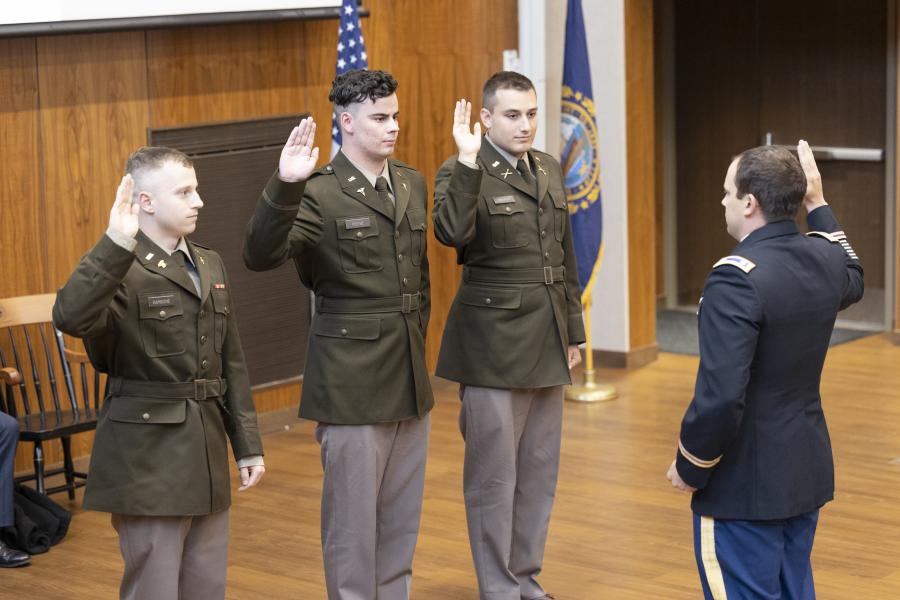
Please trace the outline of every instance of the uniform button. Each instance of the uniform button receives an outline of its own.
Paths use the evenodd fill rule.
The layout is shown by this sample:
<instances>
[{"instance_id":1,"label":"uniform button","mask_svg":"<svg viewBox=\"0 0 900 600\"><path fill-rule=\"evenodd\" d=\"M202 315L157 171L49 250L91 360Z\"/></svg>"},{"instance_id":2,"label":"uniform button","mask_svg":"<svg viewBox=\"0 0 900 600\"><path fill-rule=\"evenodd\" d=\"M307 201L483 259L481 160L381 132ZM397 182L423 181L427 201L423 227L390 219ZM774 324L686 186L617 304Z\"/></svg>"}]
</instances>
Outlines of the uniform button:
<instances>
[{"instance_id":1,"label":"uniform button","mask_svg":"<svg viewBox=\"0 0 900 600\"><path fill-rule=\"evenodd\" d=\"M403 254L401 253L399 254L398 255L398 262L402 262L403 258Z\"/></svg>"},{"instance_id":2,"label":"uniform button","mask_svg":"<svg viewBox=\"0 0 900 600\"><path fill-rule=\"evenodd\" d=\"M159 317L161 318L165 318L167 313L166 312L165 310L160 310L159 313Z\"/></svg>"},{"instance_id":3,"label":"uniform button","mask_svg":"<svg viewBox=\"0 0 900 600\"><path fill-rule=\"evenodd\" d=\"M546 230L542 230L540 234L541 238L545 238L546 236Z\"/></svg>"},{"instance_id":4,"label":"uniform button","mask_svg":"<svg viewBox=\"0 0 900 600\"><path fill-rule=\"evenodd\" d=\"M208 365L208 361L205 359L203 359L200 364L200 366L204 369L206 369Z\"/></svg>"},{"instance_id":5,"label":"uniform button","mask_svg":"<svg viewBox=\"0 0 900 600\"><path fill-rule=\"evenodd\" d=\"M362 238L363 237L363 233L362 231L358 231L356 235L358 238Z\"/></svg>"},{"instance_id":6,"label":"uniform button","mask_svg":"<svg viewBox=\"0 0 900 600\"><path fill-rule=\"evenodd\" d=\"M491 304L492 303L492 299L489 297L485 299L485 303L487 304Z\"/></svg>"},{"instance_id":7,"label":"uniform button","mask_svg":"<svg viewBox=\"0 0 900 600\"><path fill-rule=\"evenodd\" d=\"M205 317L205 313L206 314L204 310L200 310L198 315L201 319Z\"/></svg>"},{"instance_id":8,"label":"uniform button","mask_svg":"<svg viewBox=\"0 0 900 600\"><path fill-rule=\"evenodd\" d=\"M227 315L229 314L229 308L226 306L224 309L224 314Z\"/></svg>"},{"instance_id":9,"label":"uniform button","mask_svg":"<svg viewBox=\"0 0 900 600\"><path fill-rule=\"evenodd\" d=\"M539 215L543 215L544 211L543 212L543 208L539 208L538 213Z\"/></svg>"},{"instance_id":10,"label":"uniform button","mask_svg":"<svg viewBox=\"0 0 900 600\"><path fill-rule=\"evenodd\" d=\"M511 212L511 207L507 206L505 209L506 212Z\"/></svg>"},{"instance_id":11,"label":"uniform button","mask_svg":"<svg viewBox=\"0 0 900 600\"><path fill-rule=\"evenodd\" d=\"M143 421L149 421L150 419L150 414L146 412L142 414L141 417Z\"/></svg>"},{"instance_id":12,"label":"uniform button","mask_svg":"<svg viewBox=\"0 0 900 600\"><path fill-rule=\"evenodd\" d=\"M203 344L205 344L207 340L207 336L205 335L201 335L200 339L200 343Z\"/></svg>"},{"instance_id":13,"label":"uniform button","mask_svg":"<svg viewBox=\"0 0 900 600\"><path fill-rule=\"evenodd\" d=\"M549 260L550 257L549 252L545 252L544 255L545 259L548 260Z\"/></svg>"},{"instance_id":14,"label":"uniform button","mask_svg":"<svg viewBox=\"0 0 900 600\"><path fill-rule=\"evenodd\" d=\"M408 285L408 278L404 277L402 280L403 285L406 286Z\"/></svg>"},{"instance_id":15,"label":"uniform button","mask_svg":"<svg viewBox=\"0 0 900 600\"><path fill-rule=\"evenodd\" d=\"M340 330L341 335L344 336L348 335L348 330L344 328Z\"/></svg>"},{"instance_id":16,"label":"uniform button","mask_svg":"<svg viewBox=\"0 0 900 600\"><path fill-rule=\"evenodd\" d=\"M399 239L400 238L400 234L399 231L395 231L394 236L395 239Z\"/></svg>"}]
</instances>

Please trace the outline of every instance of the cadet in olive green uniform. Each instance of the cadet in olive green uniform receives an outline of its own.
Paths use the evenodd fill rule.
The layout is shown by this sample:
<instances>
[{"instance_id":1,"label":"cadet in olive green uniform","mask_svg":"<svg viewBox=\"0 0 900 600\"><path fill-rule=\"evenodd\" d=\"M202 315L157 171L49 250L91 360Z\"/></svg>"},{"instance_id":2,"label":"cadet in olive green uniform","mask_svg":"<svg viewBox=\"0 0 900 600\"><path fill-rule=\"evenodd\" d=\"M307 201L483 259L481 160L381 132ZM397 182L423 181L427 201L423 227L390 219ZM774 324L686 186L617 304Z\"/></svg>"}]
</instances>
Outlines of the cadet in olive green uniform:
<instances>
[{"instance_id":1,"label":"cadet in olive green uniform","mask_svg":"<svg viewBox=\"0 0 900 600\"><path fill-rule=\"evenodd\" d=\"M166 148L142 148L130 156L106 234L82 260L59 294L52 314L55 326L83 340L94 367L109 375L109 387L97 428L83 506L113 513L112 522L118 533L125 566L120 597L139 600L220 599L225 595L230 490L227 439L238 462L244 489L256 484L263 473L262 447L224 265L216 252L184 240L195 228L199 209L203 206L190 160L182 153Z\"/></svg>"},{"instance_id":2,"label":"cadet in olive green uniform","mask_svg":"<svg viewBox=\"0 0 900 600\"><path fill-rule=\"evenodd\" d=\"M247 230L244 258L249 269L271 269L293 258L302 282L317 295L305 370L299 416L319 422L315 433L320 443L324 475L322 506L322 546L329 599L401 600L408 598L412 561L420 518L432 395L424 358L424 340L429 314L429 285L425 238L427 192L423 179L416 170L390 158L398 135L396 81L382 71L352 71L336 78L330 96L343 134L343 147L330 164L315 171L318 148L313 148L315 123L305 118L291 134L280 159L279 168L265 188Z\"/></svg>"},{"instance_id":3,"label":"cadet in olive green uniform","mask_svg":"<svg viewBox=\"0 0 900 600\"><path fill-rule=\"evenodd\" d=\"M545 540L557 481L562 415L562 385L570 383L569 369L581 360L576 344L584 341L578 280L561 169L555 158L531 148L536 130L537 99L532 83L517 73L500 72L485 82L481 118L489 133L482 141L479 123L470 131L471 104L463 100L456 104L453 133L460 154L446 160L437 175L433 216L437 240L457 249L459 262L464 265L462 283L452 306L442 342L436 375L459 382L462 404L460 423L465 442L464 489L470 542L482 599L498 600L549 598L536 579L541 570Z\"/></svg>"}]
</instances>

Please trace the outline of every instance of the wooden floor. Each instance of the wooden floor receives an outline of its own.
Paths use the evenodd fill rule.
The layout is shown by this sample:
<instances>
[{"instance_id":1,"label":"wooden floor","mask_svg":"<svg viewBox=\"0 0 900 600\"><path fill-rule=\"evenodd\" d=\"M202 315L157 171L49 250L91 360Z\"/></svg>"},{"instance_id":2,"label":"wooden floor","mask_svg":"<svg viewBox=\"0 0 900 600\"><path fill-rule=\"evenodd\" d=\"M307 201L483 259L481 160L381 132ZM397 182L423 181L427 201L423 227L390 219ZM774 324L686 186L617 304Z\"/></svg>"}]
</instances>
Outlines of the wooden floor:
<instances>
[{"instance_id":1,"label":"wooden floor","mask_svg":"<svg viewBox=\"0 0 900 600\"><path fill-rule=\"evenodd\" d=\"M695 599L701 597L692 551L688 497L672 490L663 475L673 457L680 418L691 395L697 358L663 354L658 362L639 370L602 372L603 378L617 387L621 398L605 405L566 405L561 476L541 582L560 600ZM900 599L900 350L880 335L834 347L829 354L822 390L837 460L837 499L823 510L813 558L819 598L830 600ZM311 424L290 420L290 428L265 435L268 472L260 487L237 495L232 513L231 561L228 597L235 599L324 598L319 541L320 462ZM456 426L458 403L453 385L438 381L421 532L414 565L413 599L460 600L478 598L467 542L461 484L463 446ZM75 517L67 539L47 554L34 557L31 567L0 572L0 598L115 598L121 566L116 539L106 514L81 511L75 501Z\"/></svg>"}]
</instances>

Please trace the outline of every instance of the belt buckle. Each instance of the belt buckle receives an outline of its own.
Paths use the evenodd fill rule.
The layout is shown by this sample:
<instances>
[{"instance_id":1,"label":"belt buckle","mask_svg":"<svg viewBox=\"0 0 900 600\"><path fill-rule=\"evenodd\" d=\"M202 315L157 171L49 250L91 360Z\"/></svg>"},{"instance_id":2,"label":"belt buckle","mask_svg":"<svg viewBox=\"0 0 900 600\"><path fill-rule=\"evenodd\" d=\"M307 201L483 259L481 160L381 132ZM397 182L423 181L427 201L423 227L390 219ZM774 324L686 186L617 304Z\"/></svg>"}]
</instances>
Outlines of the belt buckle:
<instances>
[{"instance_id":1,"label":"belt buckle","mask_svg":"<svg viewBox=\"0 0 900 600\"><path fill-rule=\"evenodd\" d=\"M549 266L545 266L543 269L544 281L545 285L552 285L554 282L553 272L553 268Z\"/></svg>"},{"instance_id":2,"label":"belt buckle","mask_svg":"<svg viewBox=\"0 0 900 600\"><path fill-rule=\"evenodd\" d=\"M198 402L206 400L207 396L207 385L206 387L207 379L197 379L193 381L194 385L194 397Z\"/></svg>"},{"instance_id":3,"label":"belt buckle","mask_svg":"<svg viewBox=\"0 0 900 600\"><path fill-rule=\"evenodd\" d=\"M412 310L412 294L403 293L401 297L402 299L402 303L401 312L404 314L409 314Z\"/></svg>"}]
</instances>

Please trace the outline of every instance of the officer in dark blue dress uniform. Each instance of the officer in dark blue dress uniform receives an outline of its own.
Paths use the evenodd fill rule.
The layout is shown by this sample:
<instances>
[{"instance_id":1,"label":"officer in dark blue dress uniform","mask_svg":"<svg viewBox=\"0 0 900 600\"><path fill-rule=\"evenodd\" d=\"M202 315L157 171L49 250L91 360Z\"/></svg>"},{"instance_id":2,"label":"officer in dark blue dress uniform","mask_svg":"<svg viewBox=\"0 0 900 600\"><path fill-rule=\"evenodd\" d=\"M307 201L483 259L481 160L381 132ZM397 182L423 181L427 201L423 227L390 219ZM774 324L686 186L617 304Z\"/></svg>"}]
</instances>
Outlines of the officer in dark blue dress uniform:
<instances>
[{"instance_id":1,"label":"officer in dark blue dress uniform","mask_svg":"<svg viewBox=\"0 0 900 600\"><path fill-rule=\"evenodd\" d=\"M819 508L834 497L834 474L832 452L819 392L820 377L837 313L863 297L863 269L823 197L821 179L809 146L802 139L798 146L799 161L785 148L770 146L745 151L728 166L723 201L728 233L740 242L732 255L717 261L706 282L699 310L700 362L693 399L683 419L676 458L667 474L673 486L693 493L695 553L706 599L811 599L815 597L810 559ZM808 212L809 235L800 234L793 220L802 203Z\"/></svg>"}]
</instances>

